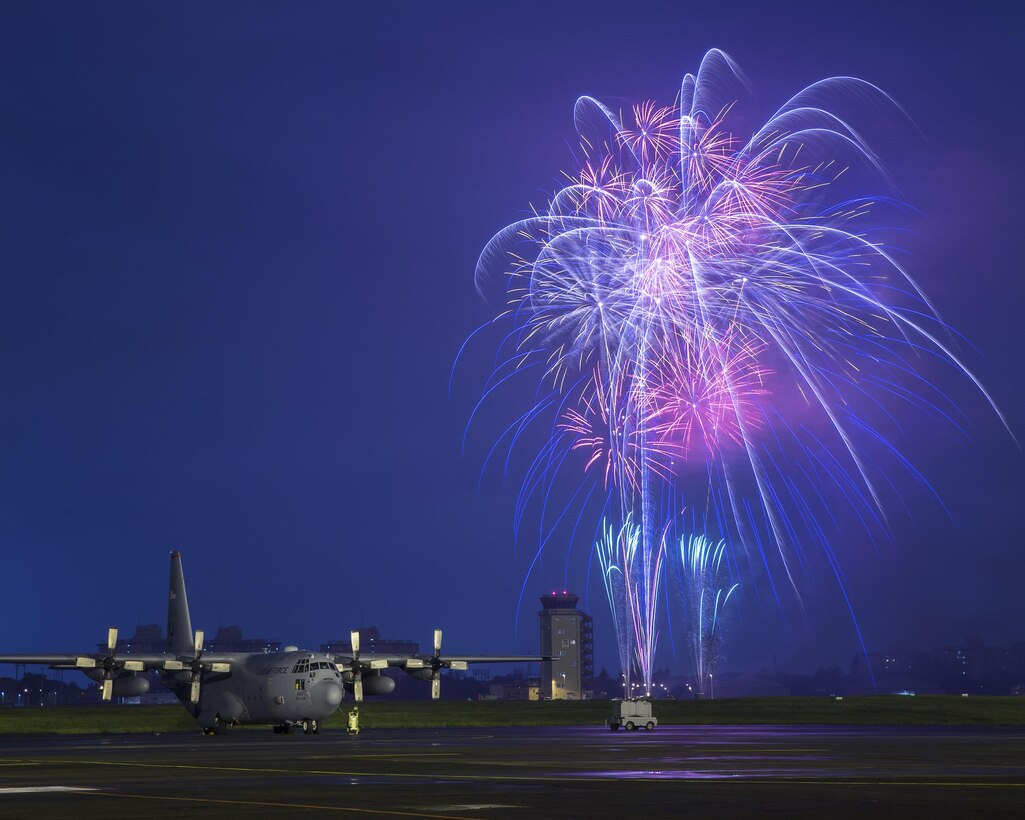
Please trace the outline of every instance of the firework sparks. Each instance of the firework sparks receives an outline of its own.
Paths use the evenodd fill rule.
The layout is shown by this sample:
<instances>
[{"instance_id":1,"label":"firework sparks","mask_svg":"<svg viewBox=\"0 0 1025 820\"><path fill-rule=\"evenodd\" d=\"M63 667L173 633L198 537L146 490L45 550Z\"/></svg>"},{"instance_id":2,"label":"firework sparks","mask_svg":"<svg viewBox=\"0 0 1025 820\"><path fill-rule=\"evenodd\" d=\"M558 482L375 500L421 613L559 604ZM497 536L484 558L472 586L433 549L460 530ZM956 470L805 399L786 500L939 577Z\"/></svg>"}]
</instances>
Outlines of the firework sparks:
<instances>
[{"instance_id":1,"label":"firework sparks","mask_svg":"<svg viewBox=\"0 0 1025 820\"><path fill-rule=\"evenodd\" d=\"M727 604L740 586L729 577L728 567L724 562L726 541L714 543L702 534L680 538L678 577L679 590L688 621L688 642L693 661L698 692L702 694L709 675L713 673L722 656L723 628L723 614Z\"/></svg>"},{"instance_id":2,"label":"firework sparks","mask_svg":"<svg viewBox=\"0 0 1025 820\"><path fill-rule=\"evenodd\" d=\"M624 118L589 96L578 100L574 114L582 137L580 170L552 195L547 207L495 234L481 255L476 277L481 286L499 266L508 276L506 316L513 322L493 382L530 372L536 401L512 427L512 439L550 408L558 409L552 439L533 465L524 486L551 488L569 453L582 452L584 475L599 475L618 524L604 524L597 542L626 674L636 664L648 688L657 634L656 601L668 527L683 493L712 499L719 531L755 564L777 563L797 590L794 566L802 550L815 543L833 553L812 507L829 488L846 498L862 522L883 519L883 500L876 483L885 470L873 447L905 468L909 464L854 399L864 396L881 405L879 384L903 384L884 397L935 410L912 359L927 349L985 390L942 340L945 328L915 282L868 229L869 198L850 196L845 184L856 173L881 178L880 162L856 129L829 105L857 102L900 113L892 99L871 84L849 77L824 79L799 92L758 129L740 130L731 90L743 87L732 59L713 49L695 75L685 76L676 105L638 104Z\"/></svg>"},{"instance_id":3,"label":"firework sparks","mask_svg":"<svg viewBox=\"0 0 1025 820\"><path fill-rule=\"evenodd\" d=\"M631 514L627 514L626 521L618 528L603 522L603 535L595 545L602 570L603 580L616 627L620 662L626 676L626 692L631 691L632 671L636 669L645 685L645 692L650 696L655 651L658 637L657 624L659 593L662 581L666 551L664 533L655 550L642 550L642 528L633 522Z\"/></svg>"}]
</instances>

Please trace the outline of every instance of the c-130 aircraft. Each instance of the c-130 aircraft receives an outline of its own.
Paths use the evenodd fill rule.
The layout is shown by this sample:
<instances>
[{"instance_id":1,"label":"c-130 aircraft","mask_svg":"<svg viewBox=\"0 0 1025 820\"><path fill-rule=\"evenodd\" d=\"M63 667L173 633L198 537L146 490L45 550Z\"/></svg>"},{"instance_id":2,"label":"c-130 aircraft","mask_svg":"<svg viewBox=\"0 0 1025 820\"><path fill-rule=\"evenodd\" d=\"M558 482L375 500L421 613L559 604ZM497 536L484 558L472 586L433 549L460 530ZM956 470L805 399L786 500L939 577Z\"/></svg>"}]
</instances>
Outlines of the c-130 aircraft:
<instances>
[{"instance_id":1,"label":"c-130 aircraft","mask_svg":"<svg viewBox=\"0 0 1025 820\"><path fill-rule=\"evenodd\" d=\"M399 667L415 678L430 682L432 699L440 697L440 674L443 669L465 670L470 663L539 662L548 658L528 656L441 656L441 629L434 631L434 654L360 656L358 631L351 632L352 655L310 652L290 645L278 653L203 653L203 631L192 631L180 553L174 550L170 560L167 651L163 653L117 653L117 629L109 628L106 653L0 655L0 663L48 665L52 668L78 670L102 685L102 699L108 701L114 696L137 696L149 690L149 679L138 673L158 669L161 683L170 689L207 734L217 734L234 725L269 724L278 734L297 726L306 734L317 734L321 722L337 710L343 699L343 689L352 692L357 703L366 695L383 695L395 690L395 680L380 673L384 668Z\"/></svg>"}]
</instances>

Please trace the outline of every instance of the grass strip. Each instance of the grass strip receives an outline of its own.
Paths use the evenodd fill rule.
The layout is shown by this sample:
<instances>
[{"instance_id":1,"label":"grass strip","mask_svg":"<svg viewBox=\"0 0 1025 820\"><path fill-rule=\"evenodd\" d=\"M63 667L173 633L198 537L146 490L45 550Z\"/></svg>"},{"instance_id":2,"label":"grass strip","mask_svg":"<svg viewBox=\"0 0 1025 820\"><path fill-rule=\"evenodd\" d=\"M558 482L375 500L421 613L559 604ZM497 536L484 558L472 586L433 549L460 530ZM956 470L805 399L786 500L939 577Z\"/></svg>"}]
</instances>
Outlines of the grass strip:
<instances>
[{"instance_id":1,"label":"grass strip","mask_svg":"<svg viewBox=\"0 0 1025 820\"><path fill-rule=\"evenodd\" d=\"M1008 697L884 696L833 698L789 697L704 700L655 700L653 713L664 725L812 725L973 726L982 727L1025 726L1025 698ZM360 707L363 728L412 728L605 725L613 710L610 701L565 702L489 701L370 701ZM179 706L101 705L97 706L14 708L0 709L0 734L160 733L196 730L196 722ZM326 728L342 728L352 701L345 701L341 710L326 721Z\"/></svg>"}]
</instances>

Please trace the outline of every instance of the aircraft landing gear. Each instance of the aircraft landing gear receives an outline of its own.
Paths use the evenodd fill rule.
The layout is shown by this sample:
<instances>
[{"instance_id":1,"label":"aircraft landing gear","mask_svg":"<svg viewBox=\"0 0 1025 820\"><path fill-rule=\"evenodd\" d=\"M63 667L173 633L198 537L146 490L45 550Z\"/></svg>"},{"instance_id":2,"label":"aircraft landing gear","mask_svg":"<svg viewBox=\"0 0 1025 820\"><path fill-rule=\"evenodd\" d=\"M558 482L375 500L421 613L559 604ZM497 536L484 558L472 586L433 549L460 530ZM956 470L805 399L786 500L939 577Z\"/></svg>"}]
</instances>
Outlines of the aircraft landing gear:
<instances>
[{"instance_id":1,"label":"aircraft landing gear","mask_svg":"<svg viewBox=\"0 0 1025 820\"><path fill-rule=\"evenodd\" d=\"M294 723L274 725L272 727L274 734L290 734L293 729L300 730L306 735L315 734L319 734L319 720L306 718Z\"/></svg>"},{"instance_id":2,"label":"aircraft landing gear","mask_svg":"<svg viewBox=\"0 0 1025 820\"><path fill-rule=\"evenodd\" d=\"M218 735L225 732L228 728L228 724L222 720L218 715L215 719L214 725L210 727L203 727L203 735Z\"/></svg>"}]
</instances>

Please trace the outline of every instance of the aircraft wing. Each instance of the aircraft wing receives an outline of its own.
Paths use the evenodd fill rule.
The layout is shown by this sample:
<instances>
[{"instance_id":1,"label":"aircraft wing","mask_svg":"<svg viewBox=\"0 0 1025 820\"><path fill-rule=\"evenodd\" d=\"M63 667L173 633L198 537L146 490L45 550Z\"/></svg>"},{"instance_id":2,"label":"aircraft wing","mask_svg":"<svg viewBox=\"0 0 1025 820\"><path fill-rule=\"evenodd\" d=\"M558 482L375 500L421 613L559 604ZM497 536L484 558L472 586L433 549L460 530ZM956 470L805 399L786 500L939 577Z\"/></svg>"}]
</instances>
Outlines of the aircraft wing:
<instances>
[{"instance_id":1,"label":"aircraft wing","mask_svg":"<svg viewBox=\"0 0 1025 820\"><path fill-rule=\"evenodd\" d=\"M20 654L0 655L0 663L8 663L30 665L44 665L61 669L77 669L81 670L106 668L130 671L145 671L155 669L170 671L179 671L185 668L190 668L195 659L170 653L124 653L110 654L99 652L72 654ZM219 655L205 652L199 659L202 669L222 672L229 671L235 658L230 655Z\"/></svg>"},{"instance_id":2,"label":"aircraft wing","mask_svg":"<svg viewBox=\"0 0 1025 820\"><path fill-rule=\"evenodd\" d=\"M447 662L459 662L468 664L487 663L528 663L532 662L536 663L553 660L550 656L484 656L462 655L457 656L449 655L441 659Z\"/></svg>"},{"instance_id":3,"label":"aircraft wing","mask_svg":"<svg viewBox=\"0 0 1025 820\"><path fill-rule=\"evenodd\" d=\"M472 663L515 663L548 661L551 657L531 656L453 655L441 655L442 630L434 630L433 654L420 653L403 655L375 654L360 655L360 633L356 629L350 633L352 652L347 654L335 654L331 656L340 672L347 674L352 683L355 701L363 700L363 676L365 672L374 673L389 667L399 667L414 677L431 683L431 697L436 700L440 695L440 674L444 669L465 670Z\"/></svg>"},{"instance_id":4,"label":"aircraft wing","mask_svg":"<svg viewBox=\"0 0 1025 820\"><path fill-rule=\"evenodd\" d=\"M487 663L535 663L552 659L546 656L499 656L453 655L437 656L426 654L407 655L363 654L357 656L337 653L333 655L337 665L350 670L355 662L364 670L373 670L391 667L399 667L409 669L430 668L434 666L444 668L465 669L468 664Z\"/></svg>"},{"instance_id":5,"label":"aircraft wing","mask_svg":"<svg viewBox=\"0 0 1025 820\"><path fill-rule=\"evenodd\" d=\"M533 656L482 656L473 655L443 656L439 653L433 654L397 655L373 654L363 655L356 652L350 654L336 654L332 655L338 670L351 676L355 701L363 700L363 674L374 673L389 667L400 668L412 676L431 683L431 695L434 700L440 697L440 673L445 669L466 670L471 663L506 663L539 662L551 659L549 657Z\"/></svg>"},{"instance_id":6,"label":"aircraft wing","mask_svg":"<svg viewBox=\"0 0 1025 820\"><path fill-rule=\"evenodd\" d=\"M0 655L0 663L6 663L30 665L40 665L77 668L76 661L80 658L87 658L94 659L97 655L83 654L40 654Z\"/></svg>"},{"instance_id":7,"label":"aircraft wing","mask_svg":"<svg viewBox=\"0 0 1025 820\"><path fill-rule=\"evenodd\" d=\"M109 702L114 691L116 680L134 673L157 669L173 673L186 673L191 683L191 703L198 703L202 672L229 673L236 658L230 655L206 654L198 653L193 657L179 655L172 653L152 653L126 654L113 651L113 647L116 643L116 632L113 632L110 644L111 648L107 653L99 652L72 654L18 654L0 655L0 663L9 663L31 665L44 665L59 669L78 670L97 681L102 681L102 699Z\"/></svg>"},{"instance_id":8,"label":"aircraft wing","mask_svg":"<svg viewBox=\"0 0 1025 820\"><path fill-rule=\"evenodd\" d=\"M129 671L142 671L163 668L164 660L170 660L175 656L167 655L116 655L97 652L87 652L74 654L38 654L0 655L0 663L8 663L30 665L44 665L59 669L77 669L81 670L100 669L123 669Z\"/></svg>"},{"instance_id":9,"label":"aircraft wing","mask_svg":"<svg viewBox=\"0 0 1025 820\"><path fill-rule=\"evenodd\" d=\"M378 670L390 667L407 667L407 662L416 656L408 655L363 654L359 655L335 653L331 656L341 671L352 671L357 665L364 671ZM422 664L416 667L421 668Z\"/></svg>"}]
</instances>

